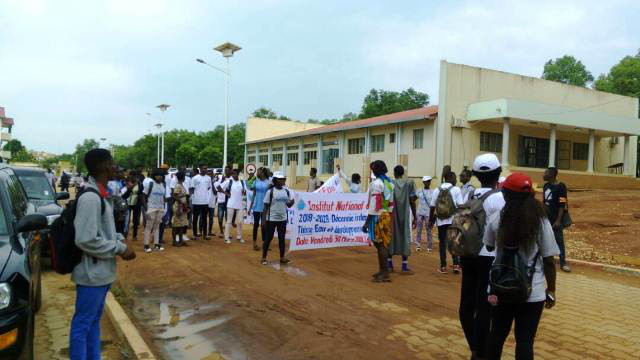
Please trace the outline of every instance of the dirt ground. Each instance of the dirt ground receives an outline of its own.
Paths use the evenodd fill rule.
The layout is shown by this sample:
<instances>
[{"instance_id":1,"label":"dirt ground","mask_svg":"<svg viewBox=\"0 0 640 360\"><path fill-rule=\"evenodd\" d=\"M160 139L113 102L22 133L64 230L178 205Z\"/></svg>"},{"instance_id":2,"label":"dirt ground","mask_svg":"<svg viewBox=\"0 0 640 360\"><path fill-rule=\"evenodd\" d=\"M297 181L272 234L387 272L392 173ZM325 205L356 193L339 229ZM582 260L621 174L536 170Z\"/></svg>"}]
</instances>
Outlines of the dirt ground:
<instances>
[{"instance_id":1,"label":"dirt ground","mask_svg":"<svg viewBox=\"0 0 640 360\"><path fill-rule=\"evenodd\" d=\"M167 359L366 359L395 359L415 357L411 343L422 344L428 359L469 358L457 319L460 276L437 274L438 252L414 254L409 260L416 276L394 276L390 284L372 284L369 276L377 269L374 248L366 247L319 250L291 253L292 265L281 268L277 262L277 247L270 252L270 266L260 265L260 253L253 251L249 243L225 245L221 239L190 241L188 248L174 248L169 245L163 253L143 254L141 234L135 245L139 257L133 262L119 262L119 286L115 294L126 306L157 353ZM571 211L575 224L567 233L569 256L637 266L640 252L639 226L634 215L640 213L640 192L626 192L617 195L601 191L570 193ZM592 280L607 288L608 284L620 284L623 294L640 287L640 279L608 274L577 266L571 275L560 274L559 282L581 278L589 289ZM539 336L542 345L563 349L562 343L554 345L554 336L548 332ZM424 341L411 334L417 321L430 339ZM396 341L403 328L409 332L406 341ZM576 301L585 296L578 293L577 289ZM247 228L244 239L251 239ZM165 243L170 244L168 236L165 232Z\"/></svg>"},{"instance_id":2,"label":"dirt ground","mask_svg":"<svg viewBox=\"0 0 640 360\"><path fill-rule=\"evenodd\" d=\"M569 198L570 213L575 224L564 232L568 257L585 260L640 268L640 191L588 190L590 191L569 191Z\"/></svg>"}]
</instances>

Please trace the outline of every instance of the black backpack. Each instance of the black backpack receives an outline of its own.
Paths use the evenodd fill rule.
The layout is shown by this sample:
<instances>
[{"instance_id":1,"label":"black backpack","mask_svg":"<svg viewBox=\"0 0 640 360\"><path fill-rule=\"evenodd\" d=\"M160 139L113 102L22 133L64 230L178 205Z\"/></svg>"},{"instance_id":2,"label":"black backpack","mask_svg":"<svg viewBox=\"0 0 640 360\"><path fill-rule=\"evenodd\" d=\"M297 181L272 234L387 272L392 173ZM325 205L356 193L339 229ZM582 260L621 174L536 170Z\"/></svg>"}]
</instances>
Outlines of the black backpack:
<instances>
[{"instance_id":1,"label":"black backpack","mask_svg":"<svg viewBox=\"0 0 640 360\"><path fill-rule=\"evenodd\" d=\"M532 281L539 255L539 250L536 254L532 266L528 266L528 261L519 254L518 247L504 247L500 257L495 260L490 271L490 293L497 296L500 303L522 303L526 302L531 294L532 288Z\"/></svg>"},{"instance_id":2,"label":"black backpack","mask_svg":"<svg viewBox=\"0 0 640 360\"><path fill-rule=\"evenodd\" d=\"M71 273L77 264L81 262L82 252L75 244L75 231L74 222L78 199L85 193L92 192L100 196L96 189L90 187L86 187L79 192L75 200L69 202L58 219L54 220L50 227L49 239L50 243L52 268L59 274L67 274ZM104 214L105 208L104 198L100 197L101 201L101 214Z\"/></svg>"}]
</instances>

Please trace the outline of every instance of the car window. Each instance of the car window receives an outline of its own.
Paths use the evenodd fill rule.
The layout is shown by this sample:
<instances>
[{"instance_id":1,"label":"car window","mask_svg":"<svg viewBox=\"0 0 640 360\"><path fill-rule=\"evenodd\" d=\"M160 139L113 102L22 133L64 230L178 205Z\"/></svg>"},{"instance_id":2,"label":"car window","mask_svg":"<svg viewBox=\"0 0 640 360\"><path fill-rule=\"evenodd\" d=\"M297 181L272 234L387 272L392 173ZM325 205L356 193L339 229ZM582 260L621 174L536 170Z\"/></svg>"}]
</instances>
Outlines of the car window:
<instances>
[{"instance_id":1,"label":"car window","mask_svg":"<svg viewBox=\"0 0 640 360\"><path fill-rule=\"evenodd\" d=\"M14 174L8 174L8 176L4 177L9 195L10 197L13 215L16 220L21 219L25 214L27 210L27 202L21 185L18 180Z\"/></svg>"},{"instance_id":2,"label":"car window","mask_svg":"<svg viewBox=\"0 0 640 360\"><path fill-rule=\"evenodd\" d=\"M20 175L19 179L23 187L26 192L29 199L36 200L49 200L54 201L55 199L52 188L47 178L44 174L30 174L28 175Z\"/></svg>"}]
</instances>

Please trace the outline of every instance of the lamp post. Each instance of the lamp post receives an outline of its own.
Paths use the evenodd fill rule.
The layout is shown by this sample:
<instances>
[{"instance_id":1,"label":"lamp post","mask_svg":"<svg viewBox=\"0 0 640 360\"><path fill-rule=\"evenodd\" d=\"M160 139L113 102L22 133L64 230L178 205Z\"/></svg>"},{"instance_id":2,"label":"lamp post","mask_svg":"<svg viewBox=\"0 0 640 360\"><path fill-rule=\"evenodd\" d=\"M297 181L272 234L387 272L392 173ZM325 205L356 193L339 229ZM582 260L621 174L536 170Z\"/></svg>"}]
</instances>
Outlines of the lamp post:
<instances>
[{"instance_id":1,"label":"lamp post","mask_svg":"<svg viewBox=\"0 0 640 360\"><path fill-rule=\"evenodd\" d=\"M160 164L164 164L164 130L162 130L161 133L160 157ZM157 106L156 106L163 114L161 121L161 128L164 123L164 119L165 115L164 114L166 110L171 106L167 104L161 104Z\"/></svg>"},{"instance_id":2,"label":"lamp post","mask_svg":"<svg viewBox=\"0 0 640 360\"><path fill-rule=\"evenodd\" d=\"M161 133L162 123L158 123L154 125L158 130L158 134L157 151L157 168L160 168L161 162L161 154L160 156L161 148Z\"/></svg>"},{"instance_id":3,"label":"lamp post","mask_svg":"<svg viewBox=\"0 0 640 360\"><path fill-rule=\"evenodd\" d=\"M217 51L221 53L226 60L226 69L222 69L216 66L209 64L201 59L196 59L197 62L201 63L221 72L226 75L225 90L225 115L224 138L223 163L223 167L227 166L228 133L228 123L229 101L229 94L230 72L229 58L231 58L235 52L241 50L241 47L231 43L227 42L214 48Z\"/></svg>"}]
</instances>

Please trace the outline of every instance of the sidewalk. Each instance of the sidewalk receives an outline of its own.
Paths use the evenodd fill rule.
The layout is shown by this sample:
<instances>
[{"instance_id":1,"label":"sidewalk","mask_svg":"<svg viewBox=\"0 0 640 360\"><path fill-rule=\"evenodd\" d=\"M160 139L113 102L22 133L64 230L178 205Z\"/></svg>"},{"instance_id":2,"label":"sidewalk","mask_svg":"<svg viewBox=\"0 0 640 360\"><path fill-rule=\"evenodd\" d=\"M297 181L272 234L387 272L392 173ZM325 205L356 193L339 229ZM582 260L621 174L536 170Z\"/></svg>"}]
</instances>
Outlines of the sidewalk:
<instances>
[{"instance_id":1,"label":"sidewalk","mask_svg":"<svg viewBox=\"0 0 640 360\"><path fill-rule=\"evenodd\" d=\"M46 360L69 359L68 338L69 338L70 322L74 312L75 296L75 286L70 280L70 276L59 275L50 271L43 271L42 276L42 308L36 316L36 323L34 345L35 360ZM126 354L121 354L120 349L125 348L120 343L106 315L102 319L101 333L102 343L102 358L111 360L116 359L127 359Z\"/></svg>"}]
</instances>

